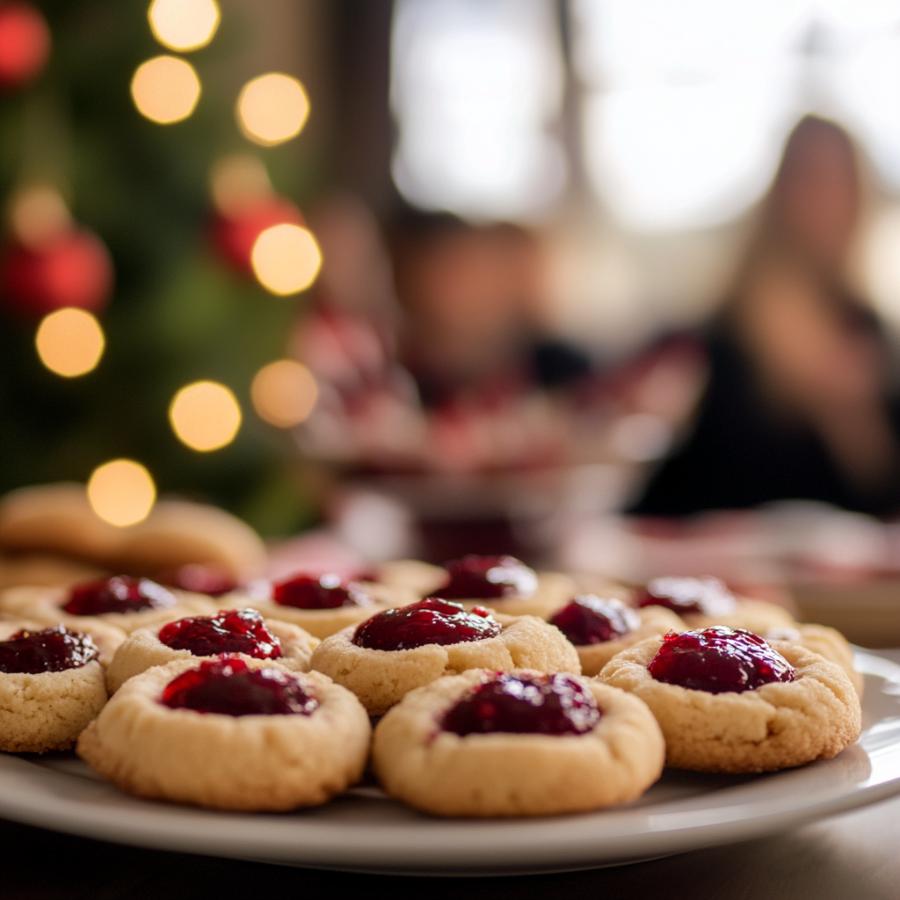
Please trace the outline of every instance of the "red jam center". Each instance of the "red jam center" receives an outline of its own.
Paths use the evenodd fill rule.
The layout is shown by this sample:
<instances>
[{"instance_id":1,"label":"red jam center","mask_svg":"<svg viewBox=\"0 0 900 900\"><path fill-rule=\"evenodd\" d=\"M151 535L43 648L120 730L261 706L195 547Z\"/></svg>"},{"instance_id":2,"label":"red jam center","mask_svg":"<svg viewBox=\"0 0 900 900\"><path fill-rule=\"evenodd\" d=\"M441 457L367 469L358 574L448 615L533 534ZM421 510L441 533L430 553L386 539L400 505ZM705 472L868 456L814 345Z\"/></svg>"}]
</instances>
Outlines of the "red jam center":
<instances>
[{"instance_id":1,"label":"red jam center","mask_svg":"<svg viewBox=\"0 0 900 900\"><path fill-rule=\"evenodd\" d=\"M659 606L667 608L677 613L697 613L705 615L727 615L736 609L736 598L720 580L710 577L703 578L685 577L662 577L650 581L637 595L636 602L637 607Z\"/></svg>"},{"instance_id":2,"label":"red jam center","mask_svg":"<svg viewBox=\"0 0 900 900\"><path fill-rule=\"evenodd\" d=\"M162 609L174 606L177 602L176 598L168 589L150 579L127 576L114 576L76 585L71 588L66 603L62 606L62 610L72 615L97 615L111 613L133 613L151 609Z\"/></svg>"},{"instance_id":3,"label":"red jam center","mask_svg":"<svg viewBox=\"0 0 900 900\"><path fill-rule=\"evenodd\" d=\"M61 625L37 631L20 630L4 641L0 641L0 672L34 674L60 671L82 667L99 656L98 649L89 635L70 631Z\"/></svg>"},{"instance_id":4,"label":"red jam center","mask_svg":"<svg viewBox=\"0 0 900 900\"><path fill-rule=\"evenodd\" d=\"M290 673L276 668L249 668L242 659L223 657L201 663L198 667L183 672L166 686L161 697L161 703L170 708L238 717L249 715L311 715L319 706L318 700L306 691L300 681Z\"/></svg>"},{"instance_id":5,"label":"red jam center","mask_svg":"<svg viewBox=\"0 0 900 900\"><path fill-rule=\"evenodd\" d=\"M225 653L240 653L261 659L273 659L282 657L281 645L277 637L270 632L259 612L252 609L222 611L215 616L185 618L167 624L158 631L159 641L174 650L186 650L197 656L212 656Z\"/></svg>"},{"instance_id":6,"label":"red jam center","mask_svg":"<svg viewBox=\"0 0 900 900\"><path fill-rule=\"evenodd\" d=\"M331 609L343 607L366 606L373 605L373 599L353 582L345 582L338 575L327 574L319 576L301 574L274 584L272 588L272 600L280 605L303 609Z\"/></svg>"},{"instance_id":7,"label":"red jam center","mask_svg":"<svg viewBox=\"0 0 900 900\"><path fill-rule=\"evenodd\" d=\"M225 571L217 567L201 564L187 564L165 573L161 578L164 583L179 589L207 595L217 597L233 591L238 587L237 581Z\"/></svg>"},{"instance_id":8,"label":"red jam center","mask_svg":"<svg viewBox=\"0 0 900 900\"><path fill-rule=\"evenodd\" d=\"M795 677L795 671L788 661L776 651L761 637L749 631L721 626L712 626L707 628L678 634L671 632L664 637L662 645L647 667L654 680L710 693L743 692L774 682L792 682Z\"/></svg>"},{"instance_id":9,"label":"red jam center","mask_svg":"<svg viewBox=\"0 0 900 900\"><path fill-rule=\"evenodd\" d=\"M514 595L531 596L537 589L537 577L535 572L513 556L487 556L469 555L459 559L444 563L447 578L444 584L431 593L445 599L480 599L499 598Z\"/></svg>"},{"instance_id":10,"label":"red jam center","mask_svg":"<svg viewBox=\"0 0 900 900\"><path fill-rule=\"evenodd\" d=\"M573 678L562 674L531 676L520 676L503 674L478 686L448 710L441 721L441 729L461 736L499 732L525 734L564 735L580 735L591 731L600 719L601 713L592 694Z\"/></svg>"},{"instance_id":11,"label":"red jam center","mask_svg":"<svg viewBox=\"0 0 900 900\"><path fill-rule=\"evenodd\" d=\"M570 641L577 646L584 646L616 640L633 631L640 626L640 617L636 612L617 599L611 598L601 598L595 595L583 595L575 598L551 617L549 621L563 632Z\"/></svg>"},{"instance_id":12,"label":"red jam center","mask_svg":"<svg viewBox=\"0 0 900 900\"><path fill-rule=\"evenodd\" d=\"M408 606L382 611L359 625L353 636L353 643L364 648L388 651L404 650L431 644L446 645L480 640L497 636L502 629L489 610L478 607L468 612L460 604L436 598L427 598Z\"/></svg>"}]
</instances>

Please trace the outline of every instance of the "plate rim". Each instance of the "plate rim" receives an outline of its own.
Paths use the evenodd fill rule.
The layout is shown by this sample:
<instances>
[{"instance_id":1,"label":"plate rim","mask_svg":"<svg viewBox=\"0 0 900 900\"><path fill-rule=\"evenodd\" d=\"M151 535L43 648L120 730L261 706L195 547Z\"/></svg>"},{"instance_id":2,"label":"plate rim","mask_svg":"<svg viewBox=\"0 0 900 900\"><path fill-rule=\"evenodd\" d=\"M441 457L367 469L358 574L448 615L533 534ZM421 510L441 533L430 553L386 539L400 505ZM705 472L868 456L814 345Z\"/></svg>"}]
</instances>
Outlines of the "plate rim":
<instances>
[{"instance_id":1,"label":"plate rim","mask_svg":"<svg viewBox=\"0 0 900 900\"><path fill-rule=\"evenodd\" d=\"M99 795L115 788L92 778L49 768L27 757L0 755L0 817L81 837L166 851L343 870L415 875L434 874L475 875L559 871L619 864L752 839L824 817L870 805L900 793L900 735L887 746L895 765L879 780L819 799L814 797L764 810L754 809L750 818L724 817L711 806L704 818L699 811L670 814L693 819L676 827L619 834L604 833L602 846L591 836L590 819L603 813L516 820L434 819L423 815L405 825L434 823L435 828L416 828L423 840L411 846L390 848L377 833L365 840L346 839L347 823L317 819L314 811L284 814L248 814L211 811L131 798L144 814L136 817L128 806L113 806L111 815L97 816L95 805L87 818L78 799L62 799L55 789L73 781L95 784ZM244 834L247 823L285 820L293 826L282 835L279 821L278 839L262 850L257 842L243 851L232 838L222 847L221 828L235 828L237 835ZM898 716L892 718L900 729L900 664L871 651L859 649L856 656L861 671L897 688ZM454 837L465 836L464 846L447 847L448 833ZM556 831L565 832L565 839L541 843ZM811 771L830 763L826 762L791 771ZM336 803L359 802L359 796L332 801ZM579 820L587 822L585 829L576 827ZM526 858L516 860L516 849ZM206 830L212 821L220 827Z\"/></svg>"}]
</instances>

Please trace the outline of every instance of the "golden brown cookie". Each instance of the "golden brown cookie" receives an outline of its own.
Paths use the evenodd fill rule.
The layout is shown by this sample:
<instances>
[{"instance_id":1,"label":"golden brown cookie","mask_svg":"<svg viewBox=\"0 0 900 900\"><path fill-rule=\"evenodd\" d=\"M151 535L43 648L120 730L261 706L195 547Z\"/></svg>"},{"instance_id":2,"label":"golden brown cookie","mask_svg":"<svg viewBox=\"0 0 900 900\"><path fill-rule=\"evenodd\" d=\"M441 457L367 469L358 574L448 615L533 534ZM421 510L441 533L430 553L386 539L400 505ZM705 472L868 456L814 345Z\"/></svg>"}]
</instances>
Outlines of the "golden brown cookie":
<instances>
[{"instance_id":1,"label":"golden brown cookie","mask_svg":"<svg viewBox=\"0 0 900 900\"><path fill-rule=\"evenodd\" d=\"M381 564L377 571L380 581L390 584L402 584L418 592L418 597L433 596L460 602L467 608L478 606L489 607L507 615L533 615L545 617L575 594L576 582L567 575L553 572L537 572L512 556L482 556L474 554L446 562L442 568L407 560Z\"/></svg>"},{"instance_id":2,"label":"golden brown cookie","mask_svg":"<svg viewBox=\"0 0 900 900\"><path fill-rule=\"evenodd\" d=\"M583 675L596 675L611 658L624 649L650 637L662 635L669 631L684 631L686 625L675 613L662 607L652 606L641 609L632 608L619 599L592 595L579 595L549 616L548 621L562 632L575 647L580 659Z\"/></svg>"},{"instance_id":3,"label":"golden brown cookie","mask_svg":"<svg viewBox=\"0 0 900 900\"><path fill-rule=\"evenodd\" d=\"M446 675L482 668L503 671L524 668L547 672L580 672L579 655L559 630L534 616L510 617L486 611L466 611L460 604L436 599L428 599L405 607L382 612L358 626L347 628L325 640L314 650L311 666L354 692L371 715L379 715L400 701L408 692Z\"/></svg>"},{"instance_id":4,"label":"golden brown cookie","mask_svg":"<svg viewBox=\"0 0 900 900\"><path fill-rule=\"evenodd\" d=\"M99 713L107 699L103 670L99 661L99 651L88 634L70 632L60 626L31 630L19 623L0 624L0 751L42 753L71 747L85 726Z\"/></svg>"},{"instance_id":5,"label":"golden brown cookie","mask_svg":"<svg viewBox=\"0 0 900 900\"><path fill-rule=\"evenodd\" d=\"M734 635L747 635L727 628L712 628L669 637L649 639L616 655L601 671L599 680L637 695L651 708L666 738L667 765L696 771L731 773L772 771L834 757L859 737L861 713L858 695L841 667L796 644L775 641L770 645L753 634L736 645Z\"/></svg>"},{"instance_id":6,"label":"golden brown cookie","mask_svg":"<svg viewBox=\"0 0 900 900\"><path fill-rule=\"evenodd\" d=\"M758 633L764 633L770 629L779 627L790 626L795 621L786 608L770 602L737 597L734 610L728 613L707 615L694 613L685 613L681 615L688 628L701 628L713 625L723 625L733 628L742 628Z\"/></svg>"},{"instance_id":7,"label":"golden brown cookie","mask_svg":"<svg viewBox=\"0 0 900 900\"><path fill-rule=\"evenodd\" d=\"M374 567L375 579L379 584L412 592L417 600L430 594L441 585L446 578L446 572L442 567L418 560L405 559L383 562L378 564Z\"/></svg>"},{"instance_id":8,"label":"golden brown cookie","mask_svg":"<svg viewBox=\"0 0 900 900\"><path fill-rule=\"evenodd\" d=\"M156 665L163 665L176 660L219 655L224 653L244 655L259 659L267 659L292 671L308 671L312 653L319 641L297 626L264 618L254 609L222 610L213 616L193 617L133 631L118 649L107 672L107 683L110 693L114 693L127 680Z\"/></svg>"},{"instance_id":9,"label":"golden brown cookie","mask_svg":"<svg viewBox=\"0 0 900 900\"><path fill-rule=\"evenodd\" d=\"M126 528L116 527L100 519L91 509L84 486L76 483L57 483L22 488L0 498L0 551L56 556L108 570L153 575L174 570L186 564L207 564L240 580L259 574L266 565L266 549L259 536L245 523L218 507L172 499L161 499L142 523Z\"/></svg>"},{"instance_id":10,"label":"golden brown cookie","mask_svg":"<svg viewBox=\"0 0 900 900\"><path fill-rule=\"evenodd\" d=\"M11 587L24 586L64 586L101 577L104 573L100 568L61 557L44 554L0 554L0 590Z\"/></svg>"},{"instance_id":11,"label":"golden brown cookie","mask_svg":"<svg viewBox=\"0 0 900 900\"><path fill-rule=\"evenodd\" d=\"M222 809L276 811L321 804L357 781L364 770L372 731L366 713L354 696L319 673L293 673L265 661L222 657L205 660L180 660L150 669L126 682L79 739L78 752L89 765L125 791L141 796Z\"/></svg>"},{"instance_id":12,"label":"golden brown cookie","mask_svg":"<svg viewBox=\"0 0 900 900\"><path fill-rule=\"evenodd\" d=\"M774 627L789 625L795 621L788 610L776 604L735 595L723 582L713 577L696 577L666 576L653 579L633 593L633 604L639 608L661 606L678 614L689 628L701 628L713 625L723 625L733 628L742 628L759 633L763 633Z\"/></svg>"},{"instance_id":13,"label":"golden brown cookie","mask_svg":"<svg viewBox=\"0 0 900 900\"><path fill-rule=\"evenodd\" d=\"M9 551L57 556L102 566L110 558L120 537L119 530L98 518L92 511L83 485L69 482L25 487L11 492L0 498L0 548Z\"/></svg>"},{"instance_id":14,"label":"golden brown cookie","mask_svg":"<svg viewBox=\"0 0 900 900\"><path fill-rule=\"evenodd\" d=\"M846 672L858 694L862 697L864 688L864 678L855 667L853 649L844 636L836 629L826 626L815 624L794 623L794 624L771 629L763 636L770 641L785 641L798 644L830 661L838 664Z\"/></svg>"},{"instance_id":15,"label":"golden brown cookie","mask_svg":"<svg viewBox=\"0 0 900 900\"><path fill-rule=\"evenodd\" d=\"M173 499L164 499L157 503L149 517L138 525L120 531L120 541L115 550L112 567L124 571L146 573L170 571L189 564L203 564L224 572L240 581L260 574L266 565L267 555L263 541L249 525L224 510L214 506Z\"/></svg>"},{"instance_id":16,"label":"golden brown cookie","mask_svg":"<svg viewBox=\"0 0 900 900\"><path fill-rule=\"evenodd\" d=\"M250 605L267 617L296 625L318 638L323 639L347 627L363 621L379 610L412 602L417 598L408 590L367 582L348 581L336 575L313 575L303 573L272 583L265 582L254 585L245 593L232 593L218 599L219 608L233 608Z\"/></svg>"},{"instance_id":17,"label":"golden brown cookie","mask_svg":"<svg viewBox=\"0 0 900 900\"><path fill-rule=\"evenodd\" d=\"M604 575L579 573L572 576L576 584L577 594L591 594L603 597L613 597L631 605L635 592L634 587Z\"/></svg>"},{"instance_id":18,"label":"golden brown cookie","mask_svg":"<svg viewBox=\"0 0 900 900\"><path fill-rule=\"evenodd\" d=\"M504 674L475 670L442 678L410 693L377 724L373 748L373 767L386 793L424 812L447 816L534 816L578 812L626 803L639 797L661 774L665 747L658 727L647 707L633 696L576 675L547 675L523 670Z\"/></svg>"},{"instance_id":19,"label":"golden brown cookie","mask_svg":"<svg viewBox=\"0 0 900 900\"><path fill-rule=\"evenodd\" d=\"M476 598L462 599L461 601L465 607L486 606L502 614L516 616L529 615L545 617L575 593L575 585L572 579L565 574L553 572L539 572L537 576L537 584L534 593L481 599Z\"/></svg>"},{"instance_id":20,"label":"golden brown cookie","mask_svg":"<svg viewBox=\"0 0 900 900\"><path fill-rule=\"evenodd\" d=\"M26 587L12 588L0 593L0 615L7 617L18 617L49 624L63 623L75 629L96 622L113 626L125 632L194 614L199 615L215 612L215 606L211 598L193 593L166 588L148 579L125 576L114 576L105 579L74 585L68 588Z\"/></svg>"}]
</instances>

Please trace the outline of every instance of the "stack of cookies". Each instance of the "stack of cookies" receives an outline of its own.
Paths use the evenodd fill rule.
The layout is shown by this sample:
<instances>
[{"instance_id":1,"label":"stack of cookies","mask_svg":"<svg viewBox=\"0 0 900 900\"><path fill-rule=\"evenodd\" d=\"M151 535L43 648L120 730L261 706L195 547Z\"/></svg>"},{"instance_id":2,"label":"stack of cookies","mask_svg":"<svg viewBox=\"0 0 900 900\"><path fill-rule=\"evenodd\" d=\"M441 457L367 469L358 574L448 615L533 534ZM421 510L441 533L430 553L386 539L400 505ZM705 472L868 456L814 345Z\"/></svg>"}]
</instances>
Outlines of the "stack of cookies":
<instances>
[{"instance_id":1,"label":"stack of cookies","mask_svg":"<svg viewBox=\"0 0 900 900\"><path fill-rule=\"evenodd\" d=\"M535 571L513 557L469 556L438 567L410 560L384 564L350 578L308 573L215 596L164 587L145 578L117 576L61 588L20 588L0 594L0 750L37 753L69 747L121 789L138 795L223 809L285 810L324 803L371 772L388 795L424 812L449 816L531 816L595 810L636 800L658 779L666 766L721 774L766 772L833 757L859 738L861 684L848 643L834 630L796 623L782 607L736 596L716 579L659 578L640 588L611 585L602 595L582 593L576 580L564 574Z\"/></svg>"},{"instance_id":2,"label":"stack of cookies","mask_svg":"<svg viewBox=\"0 0 900 900\"><path fill-rule=\"evenodd\" d=\"M146 575L182 588L219 592L261 573L268 558L261 538L244 522L216 506L168 498L159 500L145 521L127 528L116 527L100 519L91 508L84 486L76 483L56 483L22 488L0 497L0 588L19 586L63 586L112 573Z\"/></svg>"}]
</instances>

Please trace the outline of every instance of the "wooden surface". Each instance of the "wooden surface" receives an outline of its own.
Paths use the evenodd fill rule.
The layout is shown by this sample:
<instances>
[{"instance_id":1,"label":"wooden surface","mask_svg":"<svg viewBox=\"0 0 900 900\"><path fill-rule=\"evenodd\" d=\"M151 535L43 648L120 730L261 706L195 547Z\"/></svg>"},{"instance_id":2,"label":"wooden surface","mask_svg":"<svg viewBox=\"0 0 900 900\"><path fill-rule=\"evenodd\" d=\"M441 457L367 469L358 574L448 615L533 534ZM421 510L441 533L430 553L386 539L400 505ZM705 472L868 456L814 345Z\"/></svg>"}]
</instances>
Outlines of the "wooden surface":
<instances>
[{"instance_id":1,"label":"wooden surface","mask_svg":"<svg viewBox=\"0 0 900 900\"><path fill-rule=\"evenodd\" d=\"M3 863L0 875L0 898L34 900L132 898L214 897L218 900L243 900L271 896L298 897L323 900L345 889L360 900L389 894L392 898L490 900L557 897L569 900L616 900L635 897L650 900L798 900L898 900L900 896L900 796L881 804L764 839L619 868L572 873L495 879L415 879L322 872L141 850L71 837L0 821L0 842ZM889 654L900 662L900 650Z\"/></svg>"},{"instance_id":2,"label":"wooden surface","mask_svg":"<svg viewBox=\"0 0 900 900\"><path fill-rule=\"evenodd\" d=\"M590 900L632 898L659 900L801 900L896 900L900 895L900 798L874 807L776 837L614 869L537 876L491 879L416 879L332 873L146 851L72 838L12 824L0 824L4 863L0 884L0 898L33 900L132 898L216 897L220 900L245 900L268 897L298 897L325 900L343 889L362 900L378 895L421 899L516 900L551 897Z\"/></svg>"}]
</instances>

